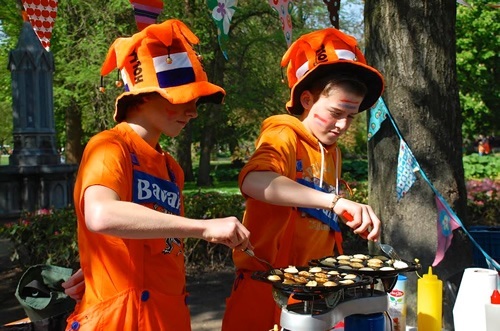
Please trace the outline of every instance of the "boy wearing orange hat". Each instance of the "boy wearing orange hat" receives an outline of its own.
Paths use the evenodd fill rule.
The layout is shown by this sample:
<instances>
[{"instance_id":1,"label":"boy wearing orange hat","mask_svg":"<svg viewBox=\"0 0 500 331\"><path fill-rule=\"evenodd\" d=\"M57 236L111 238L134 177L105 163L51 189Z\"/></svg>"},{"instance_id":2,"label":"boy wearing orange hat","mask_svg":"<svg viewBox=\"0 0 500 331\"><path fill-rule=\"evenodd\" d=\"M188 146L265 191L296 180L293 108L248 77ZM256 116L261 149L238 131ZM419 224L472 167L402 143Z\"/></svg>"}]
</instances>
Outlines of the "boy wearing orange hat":
<instances>
[{"instance_id":1,"label":"boy wearing orange hat","mask_svg":"<svg viewBox=\"0 0 500 331\"><path fill-rule=\"evenodd\" d=\"M117 98L114 118L118 123L115 127L97 134L87 144L79 169L74 192L74 199L78 222L78 240L81 265L85 283L85 291L73 314L68 319L67 330L151 330L184 331L191 330L189 311L186 304L185 271L183 248L183 238L192 237L223 244L236 249L249 248L248 232L235 217L206 220L184 218L182 194L184 175L180 166L169 153L161 149L159 142L161 134L176 137L190 120L197 117L197 104L204 102L222 103L225 93L222 88L208 82L199 58L192 47L199 39L179 20L169 20L161 24L151 25L129 38L119 38L112 44L100 74L106 75L116 68L120 69L126 91Z\"/></svg>"},{"instance_id":2,"label":"boy wearing orange hat","mask_svg":"<svg viewBox=\"0 0 500 331\"><path fill-rule=\"evenodd\" d=\"M282 66L288 65L287 75L292 97L285 106L290 114L272 116L264 121L256 145L256 151L242 170L239 177L240 188L247 200L243 223L251 232L255 255L270 262L276 268L295 266L307 266L309 261L334 254L334 248L342 254L339 215L351 215L342 220L355 232L370 240L378 240L380 228L380 221L370 206L354 202L338 195L341 166L341 156L337 141L346 131L356 115L372 106L383 92L383 78L377 70L367 65L355 39L332 27L303 35L293 43L283 57ZM222 331L238 331L270 330L280 322L280 309L273 300L272 285L250 278L255 271L267 269L258 260L237 249L232 252L237 272L231 295L227 300Z\"/></svg>"}]
</instances>

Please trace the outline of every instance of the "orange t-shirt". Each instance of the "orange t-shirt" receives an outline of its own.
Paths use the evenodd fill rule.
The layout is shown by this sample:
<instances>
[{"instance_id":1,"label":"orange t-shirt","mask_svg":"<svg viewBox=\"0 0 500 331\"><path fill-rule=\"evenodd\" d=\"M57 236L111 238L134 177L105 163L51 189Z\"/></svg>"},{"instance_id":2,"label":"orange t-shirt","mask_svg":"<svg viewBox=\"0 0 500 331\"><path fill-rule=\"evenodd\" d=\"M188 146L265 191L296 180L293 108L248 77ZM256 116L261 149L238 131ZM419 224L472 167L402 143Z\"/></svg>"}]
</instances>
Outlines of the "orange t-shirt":
<instances>
[{"instance_id":1,"label":"orange t-shirt","mask_svg":"<svg viewBox=\"0 0 500 331\"><path fill-rule=\"evenodd\" d=\"M255 153L241 171L239 178L240 187L248 173L254 171L272 171L294 180L298 177L305 181L319 185L327 192L335 192L337 179L340 175L340 153L335 144L327 148L321 147L317 139L309 133L298 119L289 115L276 115L265 120L258 140ZM335 242L334 231L326 224L304 212L291 207L272 205L246 196L246 208L242 223L249 229L255 254L269 261L276 267L285 267L289 265L302 266L307 265L309 260L318 258L333 254ZM257 261L241 251L234 250L233 257L237 269L246 270L261 270L264 268ZM293 219L292 237L286 239L283 235ZM282 246L287 242L291 242L288 252L283 252ZM302 174L298 175L298 165ZM325 210L324 213L332 213Z\"/></svg>"},{"instance_id":2,"label":"orange t-shirt","mask_svg":"<svg viewBox=\"0 0 500 331\"><path fill-rule=\"evenodd\" d=\"M327 148L323 147L298 119L290 115L276 115L264 120L256 146L256 151L240 173L239 180L240 188L248 172L256 171L271 171L306 184L314 185L328 192L336 191L337 181L340 177L341 156L336 144ZM333 254L335 245L340 245L341 237L340 232L336 232L328 225L309 214L296 208L269 204L246 196L246 206L243 223L251 233L250 241L254 247L255 255L268 261L275 267L300 266L307 266L309 261ZM223 331L239 330L243 331L266 330L272 329L274 324L279 324L279 309L273 299L272 285L250 278L253 272L266 269L257 260L238 250L233 250L233 259L238 272L231 295L226 301L226 308L222 327ZM335 219L331 211L317 209L317 214Z\"/></svg>"},{"instance_id":3,"label":"orange t-shirt","mask_svg":"<svg viewBox=\"0 0 500 331\"><path fill-rule=\"evenodd\" d=\"M186 304L185 272L182 238L128 239L91 232L86 228L84 210L84 192L91 185L102 185L115 191L122 201L129 201L141 204L162 212L183 215L183 205L181 192L184 181L183 171L178 164L168 153L152 148L125 123L120 123L112 129L100 133L91 139L86 147L79 169L74 191L74 199L78 222L78 240L81 266L84 274L86 287L82 301L78 304L73 315L68 318L68 330L77 328L81 331L90 330L190 330L189 311Z\"/></svg>"}]
</instances>

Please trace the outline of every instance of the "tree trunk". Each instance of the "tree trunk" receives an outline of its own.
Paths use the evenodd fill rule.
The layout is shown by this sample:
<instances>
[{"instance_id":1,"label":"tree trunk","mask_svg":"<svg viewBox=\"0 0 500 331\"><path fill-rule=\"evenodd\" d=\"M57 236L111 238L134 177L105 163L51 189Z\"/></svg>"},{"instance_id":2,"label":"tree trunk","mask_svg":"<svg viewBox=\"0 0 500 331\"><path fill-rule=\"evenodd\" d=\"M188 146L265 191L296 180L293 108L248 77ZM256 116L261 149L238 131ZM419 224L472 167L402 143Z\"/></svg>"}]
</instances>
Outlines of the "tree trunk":
<instances>
[{"instance_id":1,"label":"tree trunk","mask_svg":"<svg viewBox=\"0 0 500 331\"><path fill-rule=\"evenodd\" d=\"M82 120L81 117L81 113L77 106L73 104L73 108L67 108L66 111L65 121L66 123L66 136L65 153L66 163L75 164L79 164L81 160L83 153L84 148L82 144L83 130L81 124Z\"/></svg>"},{"instance_id":2,"label":"tree trunk","mask_svg":"<svg viewBox=\"0 0 500 331\"><path fill-rule=\"evenodd\" d=\"M197 182L198 186L212 186L212 181L210 177L210 169L211 153L216 142L217 132L217 127L223 124L222 105L211 104L207 104L202 112L204 116L203 123L202 133L200 141L200 160L198 178ZM220 46L216 43L213 43L212 46L215 50L215 57L213 61L209 62L206 67L209 81L219 86L224 86L224 73L226 60L220 50Z\"/></svg>"},{"instance_id":3,"label":"tree trunk","mask_svg":"<svg viewBox=\"0 0 500 331\"><path fill-rule=\"evenodd\" d=\"M200 158L198 174L197 185L201 187L206 187L212 185L212 180L210 177L210 169L211 153L214 145L215 139L215 133L213 128L210 123L213 122L210 119L212 112L209 110L214 106L207 106L207 115L208 119L203 129L200 144Z\"/></svg>"},{"instance_id":4,"label":"tree trunk","mask_svg":"<svg viewBox=\"0 0 500 331\"><path fill-rule=\"evenodd\" d=\"M181 166L184 171L185 181L191 182L194 181L194 175L193 170L191 153L192 137L192 123L188 123L188 124L181 132L177 138L177 150L176 152L177 156L177 160Z\"/></svg>"},{"instance_id":5,"label":"tree trunk","mask_svg":"<svg viewBox=\"0 0 500 331\"><path fill-rule=\"evenodd\" d=\"M401 135L429 180L417 173L417 180L406 195L398 202L396 196L396 177L400 137L390 120L385 120L381 128L369 142L369 201L383 222L382 241L392 244L404 259L411 260L418 258L422 264L420 274L425 273L434 260L437 246L437 211L432 186L441 194L463 222L466 215L466 193L462 160L461 116L456 75L455 32L456 8L455 1L446 0L424 1L398 0L365 0L366 54L368 63L379 69L385 77L386 87L383 97ZM462 230L456 230L450 247L444 259L433 271L440 279L445 280L455 273L460 272L472 262L471 247ZM416 325L416 275L408 273L408 325ZM445 302L444 309L445 327L449 329L451 306Z\"/></svg>"}]
</instances>

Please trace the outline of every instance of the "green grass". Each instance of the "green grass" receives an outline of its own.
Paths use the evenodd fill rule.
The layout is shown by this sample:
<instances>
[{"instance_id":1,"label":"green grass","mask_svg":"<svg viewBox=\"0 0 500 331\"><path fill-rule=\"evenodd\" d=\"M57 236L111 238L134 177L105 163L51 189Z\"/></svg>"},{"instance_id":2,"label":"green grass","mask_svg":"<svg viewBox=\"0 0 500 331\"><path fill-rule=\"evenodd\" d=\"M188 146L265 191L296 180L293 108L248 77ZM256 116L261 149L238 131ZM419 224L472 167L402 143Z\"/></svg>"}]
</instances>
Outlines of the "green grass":
<instances>
[{"instance_id":1,"label":"green grass","mask_svg":"<svg viewBox=\"0 0 500 331\"><path fill-rule=\"evenodd\" d=\"M186 182L183 192L186 193L192 193L200 191L203 192L217 192L223 194L239 194L240 192L237 181L225 181L216 183L211 187L200 187L196 186L196 182Z\"/></svg>"},{"instance_id":2,"label":"green grass","mask_svg":"<svg viewBox=\"0 0 500 331\"><path fill-rule=\"evenodd\" d=\"M9 155L0 155L0 164L1 166L8 165L9 165Z\"/></svg>"}]
</instances>

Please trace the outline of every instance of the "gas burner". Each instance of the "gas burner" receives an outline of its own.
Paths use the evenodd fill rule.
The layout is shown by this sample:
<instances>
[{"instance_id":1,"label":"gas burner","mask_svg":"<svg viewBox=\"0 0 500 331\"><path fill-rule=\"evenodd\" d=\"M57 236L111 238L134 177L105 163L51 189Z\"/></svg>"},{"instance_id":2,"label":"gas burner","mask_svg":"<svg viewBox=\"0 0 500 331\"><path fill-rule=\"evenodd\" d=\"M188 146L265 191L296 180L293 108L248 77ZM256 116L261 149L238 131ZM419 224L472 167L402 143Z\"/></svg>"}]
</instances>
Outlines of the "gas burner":
<instances>
[{"instance_id":1,"label":"gas burner","mask_svg":"<svg viewBox=\"0 0 500 331\"><path fill-rule=\"evenodd\" d=\"M389 306L388 294L383 291L361 291L355 289L343 290L334 307L330 307L328 303L323 300L306 301L290 304L282 308L280 321L281 331L325 331L330 330L338 323L348 316L355 314L373 314L387 311Z\"/></svg>"}]
</instances>

